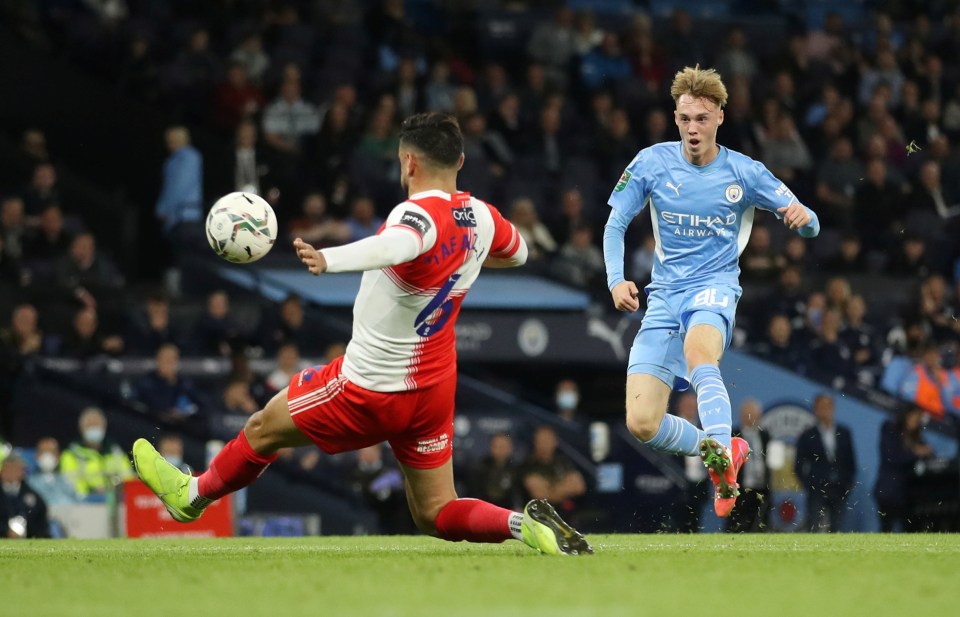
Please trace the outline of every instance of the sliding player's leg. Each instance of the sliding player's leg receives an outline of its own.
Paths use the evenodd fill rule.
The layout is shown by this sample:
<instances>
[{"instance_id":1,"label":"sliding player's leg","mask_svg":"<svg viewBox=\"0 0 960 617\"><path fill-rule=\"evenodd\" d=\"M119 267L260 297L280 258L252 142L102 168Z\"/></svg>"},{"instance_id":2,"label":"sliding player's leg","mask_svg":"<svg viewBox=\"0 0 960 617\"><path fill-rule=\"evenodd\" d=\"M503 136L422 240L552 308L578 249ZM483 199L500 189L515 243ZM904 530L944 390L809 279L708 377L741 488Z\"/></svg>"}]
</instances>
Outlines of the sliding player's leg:
<instances>
[{"instance_id":1,"label":"sliding player's leg","mask_svg":"<svg viewBox=\"0 0 960 617\"><path fill-rule=\"evenodd\" d=\"M311 441L298 430L292 421L287 401L287 389L283 389L271 400L264 409L252 415L241 432L222 449L212 461L208 470L198 477L192 477L166 462L146 439L138 439L133 445L133 460L139 476L160 498L173 518L180 522L189 522L198 519L206 506L225 495L249 485L261 475L268 465L276 459L276 453L280 448L308 445Z\"/></svg>"},{"instance_id":2,"label":"sliding player's leg","mask_svg":"<svg viewBox=\"0 0 960 617\"><path fill-rule=\"evenodd\" d=\"M498 543L511 539L517 539L544 553L571 555L590 554L593 550L583 536L564 522L547 502L542 500L531 501L523 513L515 512L478 499L457 497L453 482L452 459L448 460L439 467L423 469L400 463L405 478L407 498L411 513L419 529L425 533L449 541L465 541L481 543Z\"/></svg>"}]
</instances>

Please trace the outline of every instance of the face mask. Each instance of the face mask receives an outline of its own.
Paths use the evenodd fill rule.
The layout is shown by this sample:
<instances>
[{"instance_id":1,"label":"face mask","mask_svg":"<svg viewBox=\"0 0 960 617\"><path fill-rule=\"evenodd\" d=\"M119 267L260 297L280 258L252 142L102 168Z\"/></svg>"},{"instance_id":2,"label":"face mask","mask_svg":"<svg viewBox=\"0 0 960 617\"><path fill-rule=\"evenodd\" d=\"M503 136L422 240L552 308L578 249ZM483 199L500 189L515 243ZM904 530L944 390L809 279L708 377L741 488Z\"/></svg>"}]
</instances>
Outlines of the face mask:
<instances>
[{"instance_id":1,"label":"face mask","mask_svg":"<svg viewBox=\"0 0 960 617\"><path fill-rule=\"evenodd\" d=\"M45 473L53 472L56 469L58 462L57 456L49 452L41 453L37 458L37 464L40 470Z\"/></svg>"},{"instance_id":2,"label":"face mask","mask_svg":"<svg viewBox=\"0 0 960 617\"><path fill-rule=\"evenodd\" d=\"M83 431L82 435L85 442L91 444L101 444L105 436L105 429L101 427L89 427Z\"/></svg>"},{"instance_id":3,"label":"face mask","mask_svg":"<svg viewBox=\"0 0 960 617\"><path fill-rule=\"evenodd\" d=\"M169 456L165 457L166 461L175 467L179 468L182 465L183 461L182 457L174 456Z\"/></svg>"},{"instance_id":4,"label":"face mask","mask_svg":"<svg viewBox=\"0 0 960 617\"><path fill-rule=\"evenodd\" d=\"M576 392L569 390L558 393L556 400L558 407L565 410L575 409L578 404L578 396Z\"/></svg>"}]
</instances>

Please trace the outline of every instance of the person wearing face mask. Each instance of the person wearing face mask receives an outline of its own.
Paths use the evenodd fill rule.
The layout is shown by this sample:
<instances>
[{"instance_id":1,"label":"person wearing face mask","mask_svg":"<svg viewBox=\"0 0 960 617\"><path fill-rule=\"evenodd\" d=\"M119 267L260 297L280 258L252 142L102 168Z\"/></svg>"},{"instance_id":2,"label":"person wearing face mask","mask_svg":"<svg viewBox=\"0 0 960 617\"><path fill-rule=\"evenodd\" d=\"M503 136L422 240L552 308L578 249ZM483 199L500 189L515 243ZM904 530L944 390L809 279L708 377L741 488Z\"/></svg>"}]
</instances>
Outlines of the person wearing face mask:
<instances>
[{"instance_id":1,"label":"person wearing face mask","mask_svg":"<svg viewBox=\"0 0 960 617\"><path fill-rule=\"evenodd\" d=\"M37 442L36 451L36 460L39 471L30 475L28 479L30 486L41 496L48 506L54 506L78 503L80 501L72 484L57 470L60 463L60 448L56 439L52 437L43 437Z\"/></svg>"},{"instance_id":2,"label":"person wearing face mask","mask_svg":"<svg viewBox=\"0 0 960 617\"><path fill-rule=\"evenodd\" d=\"M583 423L585 419L582 414L578 412L578 408L580 400L579 388L575 381L568 379L560 381L557 385L555 395L555 399L558 416L564 421L569 422Z\"/></svg>"},{"instance_id":3,"label":"person wearing face mask","mask_svg":"<svg viewBox=\"0 0 960 617\"><path fill-rule=\"evenodd\" d=\"M107 492L116 484L132 478L134 474L128 458L120 446L106 439L107 420L102 411L94 407L88 407L82 411L79 420L80 440L73 442L61 456L60 465L61 472L73 485L78 496L85 501L98 501L104 499Z\"/></svg>"},{"instance_id":4,"label":"person wearing face mask","mask_svg":"<svg viewBox=\"0 0 960 617\"><path fill-rule=\"evenodd\" d=\"M170 434L161 437L158 442L158 451L163 458L169 463L184 473L191 474L193 470L183 461L184 447L182 439L176 435Z\"/></svg>"},{"instance_id":5,"label":"person wearing face mask","mask_svg":"<svg viewBox=\"0 0 960 617\"><path fill-rule=\"evenodd\" d=\"M30 486L25 480L26 470L25 462L18 454L14 453L5 458L0 468L0 539L45 538L50 537L47 507L44 501Z\"/></svg>"}]
</instances>

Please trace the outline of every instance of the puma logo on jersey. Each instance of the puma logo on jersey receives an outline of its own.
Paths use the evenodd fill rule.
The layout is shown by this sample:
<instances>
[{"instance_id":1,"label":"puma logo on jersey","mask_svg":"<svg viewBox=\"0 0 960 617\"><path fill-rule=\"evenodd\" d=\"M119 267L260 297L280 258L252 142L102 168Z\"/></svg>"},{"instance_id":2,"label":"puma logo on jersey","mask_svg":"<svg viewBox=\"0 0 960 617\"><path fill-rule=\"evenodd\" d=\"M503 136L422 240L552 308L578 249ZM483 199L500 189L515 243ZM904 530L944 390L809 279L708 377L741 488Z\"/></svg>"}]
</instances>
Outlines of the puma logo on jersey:
<instances>
[{"instance_id":1,"label":"puma logo on jersey","mask_svg":"<svg viewBox=\"0 0 960 617\"><path fill-rule=\"evenodd\" d=\"M421 236L425 236L431 228L431 222L424 216L418 212L407 210L402 216L399 222L399 224L407 226L417 231Z\"/></svg>"},{"instance_id":2,"label":"puma logo on jersey","mask_svg":"<svg viewBox=\"0 0 960 617\"><path fill-rule=\"evenodd\" d=\"M674 190L677 196L679 197L679 189L682 185L682 183L679 184L675 186L671 183L673 182L668 181L665 185L667 187Z\"/></svg>"}]
</instances>

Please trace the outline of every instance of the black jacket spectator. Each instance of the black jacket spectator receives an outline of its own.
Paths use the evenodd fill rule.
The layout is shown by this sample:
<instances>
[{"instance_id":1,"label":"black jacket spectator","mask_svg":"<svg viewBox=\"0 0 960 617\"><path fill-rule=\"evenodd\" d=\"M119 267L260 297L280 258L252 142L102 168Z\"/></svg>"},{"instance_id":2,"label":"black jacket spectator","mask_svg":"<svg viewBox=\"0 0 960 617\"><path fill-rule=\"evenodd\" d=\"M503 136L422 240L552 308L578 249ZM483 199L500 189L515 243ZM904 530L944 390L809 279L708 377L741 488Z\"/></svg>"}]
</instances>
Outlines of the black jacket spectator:
<instances>
[{"instance_id":1,"label":"black jacket spectator","mask_svg":"<svg viewBox=\"0 0 960 617\"><path fill-rule=\"evenodd\" d=\"M15 454L5 459L0 470L0 477L4 486L0 490L0 540L11 537L40 538L49 538L50 533L46 502L25 482L26 470L24 461Z\"/></svg>"},{"instance_id":2,"label":"black jacket spectator","mask_svg":"<svg viewBox=\"0 0 960 617\"><path fill-rule=\"evenodd\" d=\"M805 488L807 496L807 527L809 531L826 530L839 531L847 496L853 485L856 473L856 464L850 429L833 421L834 402L831 396L822 393L814 400L814 413L818 418L817 424L803 432L798 438L796 448L795 471L798 479Z\"/></svg>"}]
</instances>

